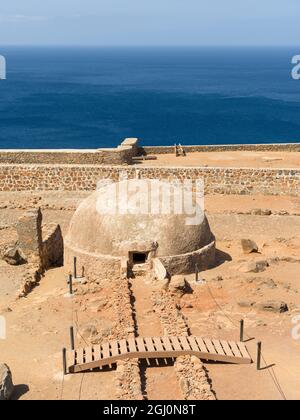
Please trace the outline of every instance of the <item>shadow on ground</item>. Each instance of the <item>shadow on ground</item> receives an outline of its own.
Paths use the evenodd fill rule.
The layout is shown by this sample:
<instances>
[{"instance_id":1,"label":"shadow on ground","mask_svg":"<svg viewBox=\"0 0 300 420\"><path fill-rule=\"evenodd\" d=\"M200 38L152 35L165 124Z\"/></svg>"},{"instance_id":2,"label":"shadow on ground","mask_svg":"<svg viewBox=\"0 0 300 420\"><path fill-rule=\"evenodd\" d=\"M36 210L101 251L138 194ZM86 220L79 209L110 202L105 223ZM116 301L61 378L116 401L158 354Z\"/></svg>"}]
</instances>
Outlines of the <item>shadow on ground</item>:
<instances>
[{"instance_id":1,"label":"shadow on ground","mask_svg":"<svg viewBox=\"0 0 300 420\"><path fill-rule=\"evenodd\" d=\"M215 260L215 267L217 267L223 264L227 261L232 261L232 257L227 253L218 249L216 249Z\"/></svg>"},{"instance_id":2,"label":"shadow on ground","mask_svg":"<svg viewBox=\"0 0 300 420\"><path fill-rule=\"evenodd\" d=\"M29 388L28 385L22 384L18 385L16 385L14 386L14 390L12 395L11 400L18 400L24 395L28 392L29 392Z\"/></svg>"}]
</instances>

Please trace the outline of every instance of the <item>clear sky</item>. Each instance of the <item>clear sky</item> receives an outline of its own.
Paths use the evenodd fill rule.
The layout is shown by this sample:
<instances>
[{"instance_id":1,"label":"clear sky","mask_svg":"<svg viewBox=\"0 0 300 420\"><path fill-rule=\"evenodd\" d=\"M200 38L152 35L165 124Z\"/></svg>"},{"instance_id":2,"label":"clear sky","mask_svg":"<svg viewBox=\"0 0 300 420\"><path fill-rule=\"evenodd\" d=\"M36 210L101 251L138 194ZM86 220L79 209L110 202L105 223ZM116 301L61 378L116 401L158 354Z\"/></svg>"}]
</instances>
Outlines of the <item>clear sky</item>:
<instances>
[{"instance_id":1,"label":"clear sky","mask_svg":"<svg viewBox=\"0 0 300 420\"><path fill-rule=\"evenodd\" d=\"M234 45L300 45L300 0L6 0L2 0L0 7L0 45L18 44L59 45Z\"/></svg>"}]
</instances>

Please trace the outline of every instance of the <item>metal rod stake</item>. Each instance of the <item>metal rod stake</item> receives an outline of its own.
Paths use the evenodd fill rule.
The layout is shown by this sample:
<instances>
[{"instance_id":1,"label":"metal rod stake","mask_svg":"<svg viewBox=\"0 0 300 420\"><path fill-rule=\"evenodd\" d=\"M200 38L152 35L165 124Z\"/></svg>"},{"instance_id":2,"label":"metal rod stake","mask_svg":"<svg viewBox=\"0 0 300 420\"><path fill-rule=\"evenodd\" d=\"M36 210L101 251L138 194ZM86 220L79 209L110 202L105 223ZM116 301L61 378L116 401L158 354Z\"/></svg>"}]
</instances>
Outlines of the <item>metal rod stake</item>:
<instances>
[{"instance_id":1,"label":"metal rod stake","mask_svg":"<svg viewBox=\"0 0 300 420\"><path fill-rule=\"evenodd\" d=\"M66 375L67 375L67 368L66 353L66 348L63 348L62 350L63 366L63 374Z\"/></svg>"},{"instance_id":2,"label":"metal rod stake","mask_svg":"<svg viewBox=\"0 0 300 420\"><path fill-rule=\"evenodd\" d=\"M198 264L196 264L195 267L195 278L196 284L199 280L199 273Z\"/></svg>"},{"instance_id":3,"label":"metal rod stake","mask_svg":"<svg viewBox=\"0 0 300 420\"><path fill-rule=\"evenodd\" d=\"M69 277L69 292L71 296L73 293L73 281L72 274L70 274Z\"/></svg>"},{"instance_id":4,"label":"metal rod stake","mask_svg":"<svg viewBox=\"0 0 300 420\"><path fill-rule=\"evenodd\" d=\"M77 277L77 257L74 257L74 279L78 278Z\"/></svg>"},{"instance_id":5,"label":"metal rod stake","mask_svg":"<svg viewBox=\"0 0 300 420\"><path fill-rule=\"evenodd\" d=\"M244 340L244 320L241 320L240 323L240 342L243 342Z\"/></svg>"},{"instance_id":6,"label":"metal rod stake","mask_svg":"<svg viewBox=\"0 0 300 420\"><path fill-rule=\"evenodd\" d=\"M74 350L75 348L74 332L74 329L72 325L70 328L70 340L71 350Z\"/></svg>"},{"instance_id":7,"label":"metal rod stake","mask_svg":"<svg viewBox=\"0 0 300 420\"><path fill-rule=\"evenodd\" d=\"M262 344L263 343L259 342L257 344L257 370L260 370L261 368L261 354Z\"/></svg>"}]
</instances>

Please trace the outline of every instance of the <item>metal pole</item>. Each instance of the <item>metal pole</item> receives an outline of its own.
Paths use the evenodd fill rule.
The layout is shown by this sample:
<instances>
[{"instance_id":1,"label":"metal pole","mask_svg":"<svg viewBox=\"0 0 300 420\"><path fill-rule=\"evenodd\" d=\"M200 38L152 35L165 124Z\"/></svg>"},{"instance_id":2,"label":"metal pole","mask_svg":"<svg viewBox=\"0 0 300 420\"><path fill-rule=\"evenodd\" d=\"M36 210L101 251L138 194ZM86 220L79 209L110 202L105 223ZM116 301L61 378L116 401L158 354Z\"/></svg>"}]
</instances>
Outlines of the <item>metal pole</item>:
<instances>
[{"instance_id":1,"label":"metal pole","mask_svg":"<svg viewBox=\"0 0 300 420\"><path fill-rule=\"evenodd\" d=\"M66 348L63 348L62 350L63 366L63 372L64 376L67 375L67 368L66 353Z\"/></svg>"},{"instance_id":2,"label":"metal pole","mask_svg":"<svg viewBox=\"0 0 300 420\"><path fill-rule=\"evenodd\" d=\"M262 344L263 343L259 342L257 344L257 370L260 370L261 368L261 354Z\"/></svg>"},{"instance_id":3,"label":"metal pole","mask_svg":"<svg viewBox=\"0 0 300 420\"><path fill-rule=\"evenodd\" d=\"M240 342L243 342L244 340L244 320L241 320L240 323Z\"/></svg>"},{"instance_id":4,"label":"metal pole","mask_svg":"<svg viewBox=\"0 0 300 420\"><path fill-rule=\"evenodd\" d=\"M196 284L199 280L199 275L198 264L195 264L195 278Z\"/></svg>"},{"instance_id":5,"label":"metal pole","mask_svg":"<svg viewBox=\"0 0 300 420\"><path fill-rule=\"evenodd\" d=\"M73 281L72 274L70 274L69 277L69 292L71 296L73 293Z\"/></svg>"},{"instance_id":6,"label":"metal pole","mask_svg":"<svg viewBox=\"0 0 300 420\"><path fill-rule=\"evenodd\" d=\"M71 350L74 350L75 348L74 332L74 329L72 325L70 328L70 340Z\"/></svg>"},{"instance_id":7,"label":"metal pole","mask_svg":"<svg viewBox=\"0 0 300 420\"><path fill-rule=\"evenodd\" d=\"M77 277L77 257L74 257L74 279L78 278Z\"/></svg>"}]
</instances>

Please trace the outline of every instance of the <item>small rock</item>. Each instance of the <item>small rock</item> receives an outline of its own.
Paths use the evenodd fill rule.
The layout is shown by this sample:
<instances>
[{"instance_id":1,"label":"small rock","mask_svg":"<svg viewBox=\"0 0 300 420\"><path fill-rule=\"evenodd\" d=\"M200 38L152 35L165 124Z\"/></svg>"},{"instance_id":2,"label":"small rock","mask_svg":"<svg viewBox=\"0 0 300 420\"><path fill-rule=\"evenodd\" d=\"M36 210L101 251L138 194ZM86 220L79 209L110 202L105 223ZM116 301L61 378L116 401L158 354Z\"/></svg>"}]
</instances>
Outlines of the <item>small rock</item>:
<instances>
[{"instance_id":1,"label":"small rock","mask_svg":"<svg viewBox=\"0 0 300 420\"><path fill-rule=\"evenodd\" d=\"M15 248L11 248L6 251L3 257L3 260L7 262L10 265L21 265L26 263L27 261L25 256L22 251L17 247L13 247Z\"/></svg>"},{"instance_id":2,"label":"small rock","mask_svg":"<svg viewBox=\"0 0 300 420\"><path fill-rule=\"evenodd\" d=\"M202 366L201 360L197 357L195 356L191 356L191 362L196 365L200 365Z\"/></svg>"},{"instance_id":3,"label":"small rock","mask_svg":"<svg viewBox=\"0 0 300 420\"><path fill-rule=\"evenodd\" d=\"M190 384L188 379L183 377L182 377L179 382L180 387L181 389L184 394L188 392L189 390L189 386Z\"/></svg>"},{"instance_id":4,"label":"small rock","mask_svg":"<svg viewBox=\"0 0 300 420\"><path fill-rule=\"evenodd\" d=\"M177 362L175 366L175 370L178 372L179 372L183 371L185 367L183 363Z\"/></svg>"},{"instance_id":5,"label":"small rock","mask_svg":"<svg viewBox=\"0 0 300 420\"><path fill-rule=\"evenodd\" d=\"M245 264L242 264L239 269L241 272L245 273L249 273L254 272L252 273L257 273L265 271L268 266L269 268L269 265L268 261L264 260L260 260L262 261L251 261Z\"/></svg>"},{"instance_id":6,"label":"small rock","mask_svg":"<svg viewBox=\"0 0 300 420\"><path fill-rule=\"evenodd\" d=\"M219 276L212 278L211 281L218 282L222 282L224 280L222 276L219 275Z\"/></svg>"},{"instance_id":7,"label":"small rock","mask_svg":"<svg viewBox=\"0 0 300 420\"><path fill-rule=\"evenodd\" d=\"M266 286L271 289L275 289L277 286L277 284L275 283L273 279L264 279L261 283L261 285Z\"/></svg>"},{"instance_id":8,"label":"small rock","mask_svg":"<svg viewBox=\"0 0 300 420\"><path fill-rule=\"evenodd\" d=\"M252 211L251 209L251 214L253 215L266 216L270 216L272 213L273 212L269 209L253 209Z\"/></svg>"},{"instance_id":9,"label":"small rock","mask_svg":"<svg viewBox=\"0 0 300 420\"><path fill-rule=\"evenodd\" d=\"M241 242L242 247L243 251L245 254L256 253L258 252L258 247L256 243L252 240L248 239L242 239Z\"/></svg>"},{"instance_id":10,"label":"small rock","mask_svg":"<svg viewBox=\"0 0 300 420\"><path fill-rule=\"evenodd\" d=\"M244 281L247 283L251 284L254 283L258 283L262 280L258 277L245 277ZM240 283L243 284L243 281Z\"/></svg>"},{"instance_id":11,"label":"small rock","mask_svg":"<svg viewBox=\"0 0 300 420\"><path fill-rule=\"evenodd\" d=\"M256 304L255 307L260 310L272 312L277 313L283 313L289 311L288 306L285 302L279 301L268 301L264 302L261 302Z\"/></svg>"},{"instance_id":12,"label":"small rock","mask_svg":"<svg viewBox=\"0 0 300 420\"><path fill-rule=\"evenodd\" d=\"M266 327L267 325L267 323L266 322L262 320L258 320L256 323L256 326L259 327Z\"/></svg>"},{"instance_id":13,"label":"small rock","mask_svg":"<svg viewBox=\"0 0 300 420\"><path fill-rule=\"evenodd\" d=\"M251 301L239 301L238 304L240 307L247 308L253 307L255 304L255 302Z\"/></svg>"},{"instance_id":14,"label":"small rock","mask_svg":"<svg viewBox=\"0 0 300 420\"><path fill-rule=\"evenodd\" d=\"M14 388L12 380L12 376L11 372L9 368L6 364L0 364L0 400L8 400L10 399L13 392Z\"/></svg>"},{"instance_id":15,"label":"small rock","mask_svg":"<svg viewBox=\"0 0 300 420\"><path fill-rule=\"evenodd\" d=\"M106 299L94 298L90 298L89 301L91 304L91 311L95 312L99 312L106 307L107 303L107 301Z\"/></svg>"},{"instance_id":16,"label":"small rock","mask_svg":"<svg viewBox=\"0 0 300 420\"><path fill-rule=\"evenodd\" d=\"M169 286L169 290L172 292L182 295L186 293L188 289L188 285L184 276L176 275L172 277Z\"/></svg>"},{"instance_id":17,"label":"small rock","mask_svg":"<svg viewBox=\"0 0 300 420\"><path fill-rule=\"evenodd\" d=\"M134 333L135 331L134 327L130 327L126 328L126 333L131 334L129 333Z\"/></svg>"},{"instance_id":18,"label":"small rock","mask_svg":"<svg viewBox=\"0 0 300 420\"><path fill-rule=\"evenodd\" d=\"M277 210L276 215L282 216L286 216L290 214L286 211L284 210L280 211L278 211Z\"/></svg>"},{"instance_id":19,"label":"small rock","mask_svg":"<svg viewBox=\"0 0 300 420\"><path fill-rule=\"evenodd\" d=\"M3 307L5 308L1 308L0 313L4 313L2 314L7 313L14 311L9 307Z\"/></svg>"}]
</instances>

